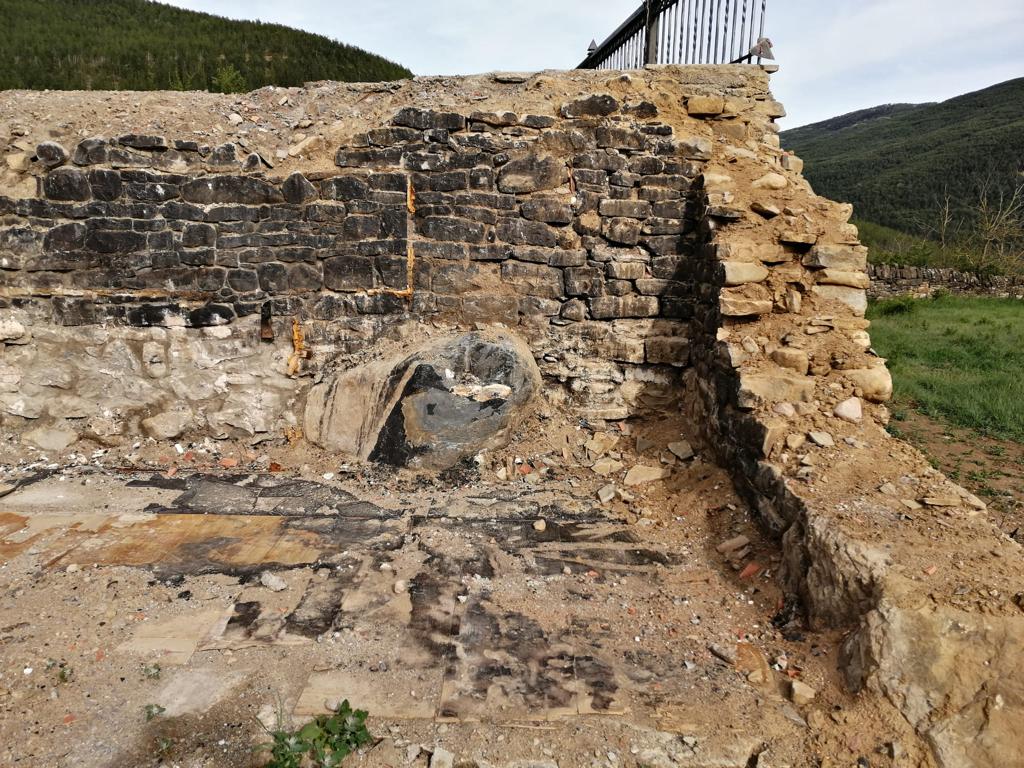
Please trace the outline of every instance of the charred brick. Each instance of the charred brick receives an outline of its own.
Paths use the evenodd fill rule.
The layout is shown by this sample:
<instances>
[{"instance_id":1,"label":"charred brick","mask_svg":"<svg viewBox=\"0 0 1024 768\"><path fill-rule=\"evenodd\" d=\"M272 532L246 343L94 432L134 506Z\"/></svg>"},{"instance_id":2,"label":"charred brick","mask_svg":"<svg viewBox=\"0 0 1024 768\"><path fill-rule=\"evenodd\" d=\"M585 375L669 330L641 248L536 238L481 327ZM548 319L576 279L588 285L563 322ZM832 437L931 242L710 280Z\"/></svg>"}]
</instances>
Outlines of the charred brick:
<instances>
[{"instance_id":1,"label":"charred brick","mask_svg":"<svg viewBox=\"0 0 1024 768\"><path fill-rule=\"evenodd\" d=\"M72 168L59 168L50 172L43 180L43 190L46 197L53 200L78 201L83 201L91 199L91 188L86 174L82 171Z\"/></svg>"},{"instance_id":2,"label":"charred brick","mask_svg":"<svg viewBox=\"0 0 1024 768\"><path fill-rule=\"evenodd\" d=\"M329 290L346 291L355 291L369 289L374 286L374 263L372 258L348 254L331 257L323 261L324 277L324 284Z\"/></svg>"},{"instance_id":3,"label":"charred brick","mask_svg":"<svg viewBox=\"0 0 1024 768\"><path fill-rule=\"evenodd\" d=\"M285 201L294 205L299 205L307 203L317 199L318 195L317 189L313 184L309 182L303 174L299 172L293 172L282 184L282 193Z\"/></svg>"},{"instance_id":4,"label":"charred brick","mask_svg":"<svg viewBox=\"0 0 1024 768\"><path fill-rule=\"evenodd\" d=\"M454 113L438 112L408 107L399 111L392 120L392 124L396 126L404 126L420 130L435 129L442 129L452 131L462 131L466 125L466 120L464 116Z\"/></svg>"},{"instance_id":5,"label":"charred brick","mask_svg":"<svg viewBox=\"0 0 1024 768\"><path fill-rule=\"evenodd\" d=\"M282 194L275 186L263 180L249 176L218 175L198 178L187 182L180 187L183 200L201 204L234 203L252 205L279 203L284 201Z\"/></svg>"}]
</instances>

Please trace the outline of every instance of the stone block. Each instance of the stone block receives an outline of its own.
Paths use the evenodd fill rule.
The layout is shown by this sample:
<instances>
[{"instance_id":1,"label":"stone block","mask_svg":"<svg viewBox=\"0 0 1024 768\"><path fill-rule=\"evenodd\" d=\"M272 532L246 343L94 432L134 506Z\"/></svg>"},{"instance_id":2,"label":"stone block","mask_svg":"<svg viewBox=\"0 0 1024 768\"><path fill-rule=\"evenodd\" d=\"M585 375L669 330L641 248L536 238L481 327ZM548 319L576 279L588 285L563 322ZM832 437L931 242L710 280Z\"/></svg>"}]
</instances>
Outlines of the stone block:
<instances>
[{"instance_id":1,"label":"stone block","mask_svg":"<svg viewBox=\"0 0 1024 768\"><path fill-rule=\"evenodd\" d=\"M773 309L773 301L768 291L760 285L750 284L741 288L726 288L721 291L719 301L720 313L725 316L740 317L759 315L771 313Z\"/></svg>"},{"instance_id":2,"label":"stone block","mask_svg":"<svg viewBox=\"0 0 1024 768\"><path fill-rule=\"evenodd\" d=\"M502 263L501 268L501 277L503 281L512 284L523 293L543 298L554 299L562 297L564 293L563 278L561 270L542 265L509 260Z\"/></svg>"},{"instance_id":3,"label":"stone block","mask_svg":"<svg viewBox=\"0 0 1024 768\"><path fill-rule=\"evenodd\" d=\"M767 279L770 271L763 265L756 262L740 262L729 261L721 263L724 271L724 282L726 286L738 286L750 283L760 283Z\"/></svg>"},{"instance_id":4,"label":"stone block","mask_svg":"<svg viewBox=\"0 0 1024 768\"><path fill-rule=\"evenodd\" d=\"M817 283L820 285L831 285L842 286L861 289L867 289L870 285L870 279L865 272L857 271L845 271L827 268L821 271L817 275Z\"/></svg>"},{"instance_id":5,"label":"stone block","mask_svg":"<svg viewBox=\"0 0 1024 768\"><path fill-rule=\"evenodd\" d=\"M258 178L246 176L218 175L197 178L181 184L181 196L185 201L202 204L233 203L249 205L258 205L284 202L284 197L275 186Z\"/></svg>"},{"instance_id":6,"label":"stone block","mask_svg":"<svg viewBox=\"0 0 1024 768\"><path fill-rule=\"evenodd\" d=\"M605 265L606 275L610 278L620 280L637 280L645 277L646 273L646 265L640 261L634 261L632 262L610 262Z\"/></svg>"},{"instance_id":7,"label":"stone block","mask_svg":"<svg viewBox=\"0 0 1024 768\"><path fill-rule=\"evenodd\" d=\"M503 166L498 173L497 184L499 191L510 194L520 194L553 189L561 186L568 181L568 172L565 162L557 158L532 155L519 159L513 160Z\"/></svg>"},{"instance_id":8,"label":"stone block","mask_svg":"<svg viewBox=\"0 0 1024 768\"><path fill-rule=\"evenodd\" d=\"M686 105L688 114L695 116L714 116L722 114L725 108L725 99L721 96L692 96L687 99Z\"/></svg>"},{"instance_id":9,"label":"stone block","mask_svg":"<svg viewBox=\"0 0 1024 768\"><path fill-rule=\"evenodd\" d=\"M800 402L808 403L813 401L815 384L814 377L786 374L759 374L743 373L741 377L737 404L742 408L755 408L761 401L770 405L781 402L795 403Z\"/></svg>"},{"instance_id":10,"label":"stone block","mask_svg":"<svg viewBox=\"0 0 1024 768\"><path fill-rule=\"evenodd\" d=\"M601 269L594 267L571 267L564 270L565 294L572 297L588 296L599 296L603 294L604 275Z\"/></svg>"},{"instance_id":11,"label":"stone block","mask_svg":"<svg viewBox=\"0 0 1024 768\"><path fill-rule=\"evenodd\" d=\"M856 246L832 245L823 244L815 246L803 257L802 262L804 266L815 268L826 268L841 271L865 271L867 264L867 248Z\"/></svg>"},{"instance_id":12,"label":"stone block","mask_svg":"<svg viewBox=\"0 0 1024 768\"><path fill-rule=\"evenodd\" d=\"M374 263L369 257L345 254L334 256L324 260L323 265L325 286L330 290L343 291L356 291L369 289L374 287Z\"/></svg>"},{"instance_id":13,"label":"stone block","mask_svg":"<svg viewBox=\"0 0 1024 768\"><path fill-rule=\"evenodd\" d=\"M317 187L307 180L305 176L299 172L293 172L282 184L282 193L285 201L291 204L298 205L305 204L319 198L319 194Z\"/></svg>"},{"instance_id":14,"label":"stone block","mask_svg":"<svg viewBox=\"0 0 1024 768\"><path fill-rule=\"evenodd\" d=\"M522 204L521 210L524 217L530 220L543 222L549 224L558 224L563 225L571 223L573 219L573 212L568 202L557 198L541 198L532 199Z\"/></svg>"},{"instance_id":15,"label":"stone block","mask_svg":"<svg viewBox=\"0 0 1024 768\"><path fill-rule=\"evenodd\" d=\"M665 364L680 367L688 365L690 357L690 344L688 338L679 336L656 336L645 339L646 361L651 364Z\"/></svg>"},{"instance_id":16,"label":"stone block","mask_svg":"<svg viewBox=\"0 0 1024 768\"><path fill-rule=\"evenodd\" d=\"M558 242L557 231L546 224L520 219L502 219L496 227L495 232L499 240L512 244L523 245L532 245L544 247L554 247Z\"/></svg>"},{"instance_id":17,"label":"stone block","mask_svg":"<svg viewBox=\"0 0 1024 768\"><path fill-rule=\"evenodd\" d=\"M602 234L609 242L620 245L633 246L638 244L640 236L641 224L638 220L621 217L605 219L602 223Z\"/></svg>"},{"instance_id":18,"label":"stone block","mask_svg":"<svg viewBox=\"0 0 1024 768\"><path fill-rule=\"evenodd\" d=\"M628 295L619 297L615 296L605 296L591 298L588 303L592 317L596 320L631 318L656 317L659 313L659 301L657 297L651 296Z\"/></svg>"},{"instance_id":19,"label":"stone block","mask_svg":"<svg viewBox=\"0 0 1024 768\"><path fill-rule=\"evenodd\" d=\"M851 309L855 315L862 317L866 314L867 306L867 295L865 290L836 285L816 285L811 289L814 294L828 300L838 301Z\"/></svg>"},{"instance_id":20,"label":"stone block","mask_svg":"<svg viewBox=\"0 0 1024 768\"><path fill-rule=\"evenodd\" d=\"M562 106L560 112L563 118L574 119L585 117L605 117L614 113L620 109L620 103L613 96L606 94L595 94L572 101Z\"/></svg>"},{"instance_id":21,"label":"stone block","mask_svg":"<svg viewBox=\"0 0 1024 768\"><path fill-rule=\"evenodd\" d=\"M419 130L438 129L455 132L464 130L466 126L466 118L458 113L443 112L407 107L400 110L392 119L392 124L396 126L405 126Z\"/></svg>"},{"instance_id":22,"label":"stone block","mask_svg":"<svg viewBox=\"0 0 1024 768\"><path fill-rule=\"evenodd\" d=\"M606 199L600 202L599 207L599 212L601 216L612 217L619 217L639 219L644 219L651 215L651 202L640 200L628 200Z\"/></svg>"},{"instance_id":23,"label":"stone block","mask_svg":"<svg viewBox=\"0 0 1024 768\"><path fill-rule=\"evenodd\" d=\"M57 168L46 175L43 180L43 192L46 197L52 200L71 201L85 201L91 198L92 192L87 175L83 171L72 168Z\"/></svg>"}]
</instances>

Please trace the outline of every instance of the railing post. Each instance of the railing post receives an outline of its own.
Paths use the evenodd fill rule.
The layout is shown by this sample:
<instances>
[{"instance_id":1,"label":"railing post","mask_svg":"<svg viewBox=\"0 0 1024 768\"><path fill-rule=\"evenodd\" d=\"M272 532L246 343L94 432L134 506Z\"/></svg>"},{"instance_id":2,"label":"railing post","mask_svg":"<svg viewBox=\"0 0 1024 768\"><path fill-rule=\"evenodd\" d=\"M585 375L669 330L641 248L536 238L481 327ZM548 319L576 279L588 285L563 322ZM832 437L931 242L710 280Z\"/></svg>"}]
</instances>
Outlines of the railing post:
<instances>
[{"instance_id":1,"label":"railing post","mask_svg":"<svg viewBox=\"0 0 1024 768\"><path fill-rule=\"evenodd\" d=\"M644 60L646 64L658 64L658 45L660 18L660 13L653 8L654 3L650 0L646 0L647 16L645 44L645 58Z\"/></svg>"}]
</instances>

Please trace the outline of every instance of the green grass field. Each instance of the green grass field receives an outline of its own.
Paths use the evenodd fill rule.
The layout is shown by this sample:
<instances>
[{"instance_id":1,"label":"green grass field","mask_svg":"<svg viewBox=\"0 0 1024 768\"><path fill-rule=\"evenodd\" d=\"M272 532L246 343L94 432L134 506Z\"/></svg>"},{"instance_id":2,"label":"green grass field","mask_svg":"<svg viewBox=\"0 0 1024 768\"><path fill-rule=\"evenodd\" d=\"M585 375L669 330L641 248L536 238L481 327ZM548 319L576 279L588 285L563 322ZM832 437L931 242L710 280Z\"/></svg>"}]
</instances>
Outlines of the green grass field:
<instances>
[{"instance_id":1,"label":"green grass field","mask_svg":"<svg viewBox=\"0 0 1024 768\"><path fill-rule=\"evenodd\" d=\"M910 406L929 416L997 437L1024 443L1024 301L944 296L925 300L897 299L875 302L869 311L873 347L888 363L894 379L895 393L894 411Z\"/></svg>"}]
</instances>

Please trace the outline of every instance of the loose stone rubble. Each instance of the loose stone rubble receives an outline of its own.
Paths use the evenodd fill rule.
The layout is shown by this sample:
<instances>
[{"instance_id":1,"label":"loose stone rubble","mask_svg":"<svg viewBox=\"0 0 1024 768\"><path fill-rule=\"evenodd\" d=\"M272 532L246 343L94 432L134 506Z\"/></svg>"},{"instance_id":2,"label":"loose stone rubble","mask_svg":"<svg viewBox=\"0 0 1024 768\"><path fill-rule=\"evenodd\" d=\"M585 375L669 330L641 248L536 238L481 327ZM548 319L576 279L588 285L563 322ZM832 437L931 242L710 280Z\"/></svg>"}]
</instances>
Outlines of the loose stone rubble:
<instances>
[{"instance_id":1,"label":"loose stone rubble","mask_svg":"<svg viewBox=\"0 0 1024 768\"><path fill-rule=\"evenodd\" d=\"M767 569L729 535L719 553L745 582L781 570L779 626L796 633L804 616L816 632L842 631L842 658L832 661L852 691L869 690L878 720L902 734L881 759L896 765L993 766L1024 762L1024 618L1019 603L1022 550L985 520L984 506L883 430L893 381L868 337L866 256L847 206L817 197L800 174L801 162L780 150L774 119L784 115L757 66L725 66L424 79L397 84L268 89L241 96L154 94L137 112L126 95L0 94L0 134L8 139L0 186L0 411L14 486L32 479L15 465L29 455L71 456L100 448L119 458L139 455L144 437L182 457L215 440L257 450L276 441L294 453L313 450L306 438L333 451L329 475L365 459L418 468L493 472L494 482L530 487L547 482L557 461L586 461L589 501L619 509L626 523L641 519L633 510L698 452L725 468L762 527L779 543L779 569ZM491 457L537 409L553 415L546 429L588 428L583 447L571 439L547 461ZM470 337L516 351L512 367L443 362ZM630 426L682 413L688 426L656 444L622 446ZM637 747L635 763L704 765L687 741ZM748 660L734 643L717 643L752 686L791 668ZM720 765L765 765L772 757L746 744ZM787 693L795 706L814 706L819 690L794 678ZM538 536L559 530L544 513L528 526ZM411 593L405 578L389 583L389 602ZM271 580L280 600L310 593Z\"/></svg>"}]
</instances>

